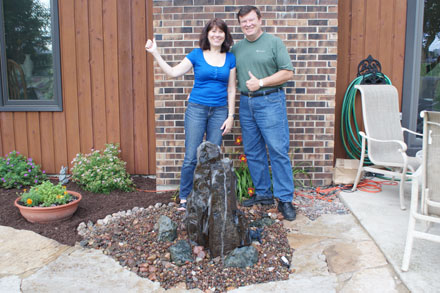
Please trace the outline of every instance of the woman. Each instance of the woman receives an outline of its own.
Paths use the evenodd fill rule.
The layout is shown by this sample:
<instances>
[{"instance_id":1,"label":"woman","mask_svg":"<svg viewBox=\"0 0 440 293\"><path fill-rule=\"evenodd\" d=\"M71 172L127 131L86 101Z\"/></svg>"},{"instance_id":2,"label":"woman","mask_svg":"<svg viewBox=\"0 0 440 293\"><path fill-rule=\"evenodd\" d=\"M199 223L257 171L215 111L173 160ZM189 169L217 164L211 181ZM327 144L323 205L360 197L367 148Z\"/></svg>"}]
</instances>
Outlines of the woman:
<instances>
[{"instance_id":1,"label":"woman","mask_svg":"<svg viewBox=\"0 0 440 293\"><path fill-rule=\"evenodd\" d=\"M146 44L146 50L151 53L163 71L170 77L179 77L194 68L194 84L189 97L188 106L185 113L184 127L185 131L185 156L181 172L180 191L180 201L179 210L185 210L187 197L192 189L194 172L197 162L197 148L202 142L206 133L206 140L221 146L222 136L230 132L233 125L235 107L236 81L235 56L228 52L233 42L232 37L226 24L223 20L216 18L208 22L201 33L199 43L200 48L193 49L177 66L170 67L162 58L158 52L155 40L148 40Z\"/></svg>"}]
</instances>

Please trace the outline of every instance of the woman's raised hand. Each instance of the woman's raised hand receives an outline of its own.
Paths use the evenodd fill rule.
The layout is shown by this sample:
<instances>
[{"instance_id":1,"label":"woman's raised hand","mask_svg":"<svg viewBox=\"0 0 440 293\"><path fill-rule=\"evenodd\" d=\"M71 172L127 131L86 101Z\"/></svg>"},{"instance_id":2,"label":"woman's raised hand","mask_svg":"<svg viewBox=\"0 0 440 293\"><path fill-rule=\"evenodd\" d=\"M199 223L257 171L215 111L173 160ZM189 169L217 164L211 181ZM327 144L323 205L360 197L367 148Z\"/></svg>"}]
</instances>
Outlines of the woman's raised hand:
<instances>
[{"instance_id":1,"label":"woman's raised hand","mask_svg":"<svg viewBox=\"0 0 440 293\"><path fill-rule=\"evenodd\" d=\"M152 53L157 49L157 45L154 37L153 40L148 39L146 43L145 48L147 52Z\"/></svg>"}]
</instances>

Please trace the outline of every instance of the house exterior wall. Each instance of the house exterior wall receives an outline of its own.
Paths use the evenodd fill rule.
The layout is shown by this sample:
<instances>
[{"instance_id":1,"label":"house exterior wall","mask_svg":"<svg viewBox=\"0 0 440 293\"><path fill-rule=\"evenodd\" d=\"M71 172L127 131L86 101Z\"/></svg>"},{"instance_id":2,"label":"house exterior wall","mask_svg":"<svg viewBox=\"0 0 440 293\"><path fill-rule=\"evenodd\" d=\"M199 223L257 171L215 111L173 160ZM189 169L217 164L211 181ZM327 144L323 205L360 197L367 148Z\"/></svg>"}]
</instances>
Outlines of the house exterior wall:
<instances>
[{"instance_id":1,"label":"house exterior wall","mask_svg":"<svg viewBox=\"0 0 440 293\"><path fill-rule=\"evenodd\" d=\"M144 0L119 1L115 0L59 0L59 18L63 105L63 112L0 112L0 152L3 156L14 149L31 157L49 173L58 173L61 166L71 166L71 162L78 152L88 153L93 149L102 149L106 143L119 143L122 151L122 159L127 162L127 171L136 174L154 174L156 169L154 119L153 78L152 58L147 58L144 46L147 32L152 33L152 2Z\"/></svg>"},{"instance_id":2,"label":"house exterior wall","mask_svg":"<svg viewBox=\"0 0 440 293\"><path fill-rule=\"evenodd\" d=\"M391 0L387 1L375 0L339 0L339 25L337 78L335 118L335 158L346 158L347 154L343 146L340 133L341 110L345 92L352 80L356 78L358 64L370 54L381 63L383 73L389 77L393 85L397 88L399 93L400 105L402 100L403 76L404 70L407 0ZM359 127L363 129L360 99L356 106L356 115Z\"/></svg>"},{"instance_id":3,"label":"house exterior wall","mask_svg":"<svg viewBox=\"0 0 440 293\"><path fill-rule=\"evenodd\" d=\"M199 35L207 20L216 17L224 19L228 25L235 41L242 39L243 35L236 19L236 13L242 5L255 5L262 11L263 30L282 38L290 55L294 69L294 77L285 88L290 132L290 150L294 167L303 168L308 172L314 185L322 185L331 183L334 147L335 103L337 56L338 0L157 0L153 0L154 35L163 57L170 65L177 65L193 48L198 47ZM156 165L157 185L179 185L180 170L184 155L184 114L187 103L187 98L193 84L192 72L178 79L168 79L156 64L154 68L156 125ZM224 154L235 159L243 152L242 147L234 144L235 139L241 135L240 123L237 117L232 133L224 138L222 149ZM238 113L238 104L239 96L237 96L236 113Z\"/></svg>"}]
</instances>

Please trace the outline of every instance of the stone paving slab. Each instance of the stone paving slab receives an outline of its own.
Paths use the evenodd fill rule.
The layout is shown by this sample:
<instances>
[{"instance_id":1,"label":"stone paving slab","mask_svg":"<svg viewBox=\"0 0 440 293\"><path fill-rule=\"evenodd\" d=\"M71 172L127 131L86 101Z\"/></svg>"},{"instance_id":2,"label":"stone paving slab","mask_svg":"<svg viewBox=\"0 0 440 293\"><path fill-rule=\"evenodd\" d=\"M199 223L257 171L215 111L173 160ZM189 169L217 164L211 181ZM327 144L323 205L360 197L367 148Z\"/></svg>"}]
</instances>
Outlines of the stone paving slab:
<instances>
[{"instance_id":1,"label":"stone paving slab","mask_svg":"<svg viewBox=\"0 0 440 293\"><path fill-rule=\"evenodd\" d=\"M15 293L19 293L20 291L21 280L20 277L16 276L10 276L6 277L0 278L0 292Z\"/></svg>"},{"instance_id":2,"label":"stone paving slab","mask_svg":"<svg viewBox=\"0 0 440 293\"><path fill-rule=\"evenodd\" d=\"M140 278L134 273L124 269L113 259L104 255L101 251L76 247L74 251L70 253L62 255L56 260L41 269L29 277L22 280L22 292L52 292L56 293L63 292L67 293L88 292L163 292L158 283L154 283L145 278Z\"/></svg>"},{"instance_id":3,"label":"stone paving slab","mask_svg":"<svg viewBox=\"0 0 440 293\"><path fill-rule=\"evenodd\" d=\"M317 276L303 275L299 275L291 278L285 281L273 282L249 286L241 287L228 292L235 293L245 293L247 292L252 293L283 292L298 292L305 293L328 292L336 292L337 280L335 276Z\"/></svg>"},{"instance_id":4,"label":"stone paving slab","mask_svg":"<svg viewBox=\"0 0 440 293\"><path fill-rule=\"evenodd\" d=\"M28 230L18 230L4 226L0 226L0 277L12 275L17 275L23 277L31 274L43 266L51 262L64 252L72 248Z\"/></svg>"}]
</instances>

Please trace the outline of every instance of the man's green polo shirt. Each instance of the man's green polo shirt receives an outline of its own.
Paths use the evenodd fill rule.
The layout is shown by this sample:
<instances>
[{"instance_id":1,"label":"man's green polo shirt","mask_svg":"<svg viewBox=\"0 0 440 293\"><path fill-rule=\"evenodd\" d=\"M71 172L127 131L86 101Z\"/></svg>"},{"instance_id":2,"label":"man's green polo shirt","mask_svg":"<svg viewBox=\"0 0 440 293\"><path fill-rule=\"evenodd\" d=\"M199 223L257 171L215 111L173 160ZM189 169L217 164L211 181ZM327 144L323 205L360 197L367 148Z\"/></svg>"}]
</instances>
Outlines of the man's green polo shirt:
<instances>
[{"instance_id":1,"label":"man's green polo shirt","mask_svg":"<svg viewBox=\"0 0 440 293\"><path fill-rule=\"evenodd\" d=\"M253 42L251 42L246 39L241 40L232 47L231 52L236 56L236 62L238 85L239 92L247 92L249 91L246 86L246 81L250 79L248 71L251 71L254 76L259 79L269 76L283 69L293 71L293 67L285 45L280 38L264 32L258 39ZM277 88L286 84L270 87L263 87L263 89Z\"/></svg>"}]
</instances>

